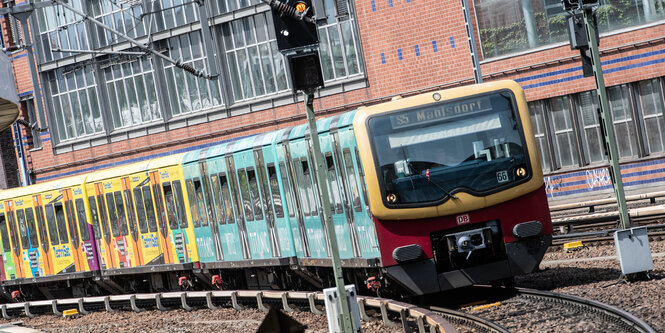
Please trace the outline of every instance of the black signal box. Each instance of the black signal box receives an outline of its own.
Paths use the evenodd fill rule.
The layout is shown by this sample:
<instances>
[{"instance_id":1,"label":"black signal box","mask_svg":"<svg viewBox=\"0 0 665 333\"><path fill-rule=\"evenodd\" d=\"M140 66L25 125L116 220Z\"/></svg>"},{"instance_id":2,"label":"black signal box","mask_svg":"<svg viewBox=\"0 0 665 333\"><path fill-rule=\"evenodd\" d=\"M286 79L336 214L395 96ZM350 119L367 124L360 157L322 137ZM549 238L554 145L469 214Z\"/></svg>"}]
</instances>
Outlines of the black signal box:
<instances>
[{"instance_id":1,"label":"black signal box","mask_svg":"<svg viewBox=\"0 0 665 333\"><path fill-rule=\"evenodd\" d=\"M299 91L309 91L324 86L324 81L320 64L318 51L314 51L292 54L287 56L289 61L291 72L292 83L294 92Z\"/></svg>"},{"instance_id":2,"label":"black signal box","mask_svg":"<svg viewBox=\"0 0 665 333\"><path fill-rule=\"evenodd\" d=\"M314 19L314 11L311 0L286 0L282 2L275 1L276 5L271 5L272 9L272 14L277 44L280 52L296 49L300 49L318 44L318 35L317 26Z\"/></svg>"}]
</instances>

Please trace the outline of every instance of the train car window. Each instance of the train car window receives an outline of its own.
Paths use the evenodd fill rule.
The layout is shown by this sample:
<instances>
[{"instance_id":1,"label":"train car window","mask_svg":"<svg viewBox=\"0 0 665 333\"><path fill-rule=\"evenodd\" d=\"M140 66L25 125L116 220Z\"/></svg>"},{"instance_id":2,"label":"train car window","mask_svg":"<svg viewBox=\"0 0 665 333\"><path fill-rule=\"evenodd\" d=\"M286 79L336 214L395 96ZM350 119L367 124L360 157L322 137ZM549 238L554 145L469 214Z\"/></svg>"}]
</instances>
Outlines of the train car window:
<instances>
[{"instance_id":1,"label":"train car window","mask_svg":"<svg viewBox=\"0 0 665 333\"><path fill-rule=\"evenodd\" d=\"M181 184L179 180L177 180L172 182L173 187L175 196L175 200L177 207L178 214L180 219L180 228L188 228L188 223L187 216L185 207Z\"/></svg>"},{"instance_id":2,"label":"train car window","mask_svg":"<svg viewBox=\"0 0 665 333\"><path fill-rule=\"evenodd\" d=\"M367 190L365 182L365 177L360 158L358 149L356 146L355 150L356 162L358 170L361 190L367 211L369 212L369 203L367 194Z\"/></svg>"},{"instance_id":3,"label":"train car window","mask_svg":"<svg viewBox=\"0 0 665 333\"><path fill-rule=\"evenodd\" d=\"M271 197L273 205L276 218L284 218L282 199L280 194L279 183L275 166L272 164L268 164L267 169L269 186L270 186ZM287 183L283 183L285 187Z\"/></svg>"},{"instance_id":4,"label":"train car window","mask_svg":"<svg viewBox=\"0 0 665 333\"><path fill-rule=\"evenodd\" d=\"M16 219L14 213L10 211L8 214L10 234L12 241L13 247L15 251L19 251L20 249L20 237L18 233L18 229L16 223Z\"/></svg>"},{"instance_id":5,"label":"train car window","mask_svg":"<svg viewBox=\"0 0 665 333\"><path fill-rule=\"evenodd\" d=\"M113 237L120 237L120 232L118 226L118 217L116 211L115 199L114 198L113 193L106 193L106 199L109 218L110 227Z\"/></svg>"},{"instance_id":6,"label":"train car window","mask_svg":"<svg viewBox=\"0 0 665 333\"><path fill-rule=\"evenodd\" d=\"M125 189L123 192L123 196L124 200L127 210L127 217L129 225L129 230L134 237L136 237L137 231L137 225L135 215L136 214L133 202L131 198L131 193L129 189Z\"/></svg>"},{"instance_id":7,"label":"train car window","mask_svg":"<svg viewBox=\"0 0 665 333\"><path fill-rule=\"evenodd\" d=\"M283 186L286 199L286 208L288 212L289 217L295 217L295 199L292 190L292 186L288 179L287 171L286 166L284 162L279 162L279 166L282 182L282 186Z\"/></svg>"},{"instance_id":8,"label":"train car window","mask_svg":"<svg viewBox=\"0 0 665 333\"><path fill-rule=\"evenodd\" d=\"M99 222L99 215L97 207L97 203L94 196L89 196L88 199L91 212L92 222L94 235L96 239L101 239L101 232Z\"/></svg>"},{"instance_id":9,"label":"train car window","mask_svg":"<svg viewBox=\"0 0 665 333\"><path fill-rule=\"evenodd\" d=\"M10 252L11 250L11 246L8 232L7 227L7 222L4 214L0 214L0 234L2 242L3 250L3 252Z\"/></svg>"},{"instance_id":10,"label":"train car window","mask_svg":"<svg viewBox=\"0 0 665 333\"><path fill-rule=\"evenodd\" d=\"M178 229L178 225L177 216L174 198L172 187L170 182L166 182L161 184L164 192L166 213L169 225L172 230Z\"/></svg>"},{"instance_id":11,"label":"train car window","mask_svg":"<svg viewBox=\"0 0 665 333\"><path fill-rule=\"evenodd\" d=\"M58 245L59 243L58 233L57 226L55 219L55 215L53 206L54 205L51 204L47 205L45 210L48 227L49 234L50 240L52 245Z\"/></svg>"},{"instance_id":12,"label":"train car window","mask_svg":"<svg viewBox=\"0 0 665 333\"><path fill-rule=\"evenodd\" d=\"M196 200L198 209L198 215L200 220L201 226L208 226L208 223L206 213L206 203L204 197L203 190L201 182L198 178L194 178L193 185L194 183L194 188L196 196Z\"/></svg>"},{"instance_id":13,"label":"train car window","mask_svg":"<svg viewBox=\"0 0 665 333\"><path fill-rule=\"evenodd\" d=\"M304 184L305 191L308 197L309 206L310 210L312 216L318 216L318 212L317 205L318 203L316 198L314 185L312 181L312 174L309 167L308 161L304 157L301 162L302 164Z\"/></svg>"},{"instance_id":14,"label":"train car window","mask_svg":"<svg viewBox=\"0 0 665 333\"><path fill-rule=\"evenodd\" d=\"M37 233L37 228L35 222L34 213L33 208L26 208L25 211L25 216L28 228L28 231L32 248L36 248L39 247L39 243Z\"/></svg>"},{"instance_id":15,"label":"train car window","mask_svg":"<svg viewBox=\"0 0 665 333\"><path fill-rule=\"evenodd\" d=\"M57 222L60 241L60 244L67 244L69 241L68 237L66 221L65 214L62 203L55 203L54 206L56 221Z\"/></svg>"},{"instance_id":16,"label":"train car window","mask_svg":"<svg viewBox=\"0 0 665 333\"><path fill-rule=\"evenodd\" d=\"M211 224L215 224L216 220L214 208L212 200L212 196L211 187L209 181L206 163L201 162L200 164L202 192L203 192L202 197L205 203L204 209L207 214L207 221L202 220L202 224L207 226L209 222Z\"/></svg>"},{"instance_id":17,"label":"train car window","mask_svg":"<svg viewBox=\"0 0 665 333\"><path fill-rule=\"evenodd\" d=\"M326 153L325 155L328 172L328 177L330 189L330 194L331 210L333 214L335 213L339 214L343 213L342 205L341 200L341 194L338 179L337 172L332 153Z\"/></svg>"},{"instance_id":18,"label":"train car window","mask_svg":"<svg viewBox=\"0 0 665 333\"><path fill-rule=\"evenodd\" d=\"M211 185L211 191L214 197L213 199L217 217L221 225L226 223L225 219L225 215L222 198L221 197L222 194L218 175L211 175L210 179Z\"/></svg>"},{"instance_id":19,"label":"train car window","mask_svg":"<svg viewBox=\"0 0 665 333\"><path fill-rule=\"evenodd\" d=\"M90 239L87 218L85 212L84 200L80 198L75 200L75 204L79 225L80 234L83 241L89 241Z\"/></svg>"},{"instance_id":20,"label":"train car window","mask_svg":"<svg viewBox=\"0 0 665 333\"><path fill-rule=\"evenodd\" d=\"M65 210L68 222L68 224L70 231L71 240L77 243L79 238L78 235L78 231L76 227L76 221L74 213L73 204L71 200L67 200L66 202L65 200Z\"/></svg>"},{"instance_id":21,"label":"train car window","mask_svg":"<svg viewBox=\"0 0 665 333\"><path fill-rule=\"evenodd\" d=\"M235 223L233 211L232 198L229 187L229 184L226 176L222 172L219 175L220 178L221 194L225 204L226 222L230 224Z\"/></svg>"},{"instance_id":22,"label":"train car window","mask_svg":"<svg viewBox=\"0 0 665 333\"><path fill-rule=\"evenodd\" d=\"M134 201L137 213L138 222L140 233L144 234L148 232L148 228L146 219L146 215L142 193L140 188L134 188L133 191Z\"/></svg>"},{"instance_id":23,"label":"train car window","mask_svg":"<svg viewBox=\"0 0 665 333\"><path fill-rule=\"evenodd\" d=\"M229 191L231 195L233 202L233 206L235 209L235 215L239 224L243 222L242 208L241 203L242 201L240 193L238 189L238 185L235 174L234 169L233 160L231 157L227 157L227 167L228 177Z\"/></svg>"},{"instance_id":24,"label":"train car window","mask_svg":"<svg viewBox=\"0 0 665 333\"><path fill-rule=\"evenodd\" d=\"M42 207L40 206L36 206L36 212L37 222L39 229L39 234L41 242L43 248L47 248L48 246L48 233L45 222L44 217L44 212Z\"/></svg>"},{"instance_id":25,"label":"train car window","mask_svg":"<svg viewBox=\"0 0 665 333\"><path fill-rule=\"evenodd\" d=\"M356 174L354 168L351 154L349 148L344 148L343 153L344 161L349 181L351 196L354 209L357 213L362 211L356 178Z\"/></svg>"},{"instance_id":26,"label":"train car window","mask_svg":"<svg viewBox=\"0 0 665 333\"><path fill-rule=\"evenodd\" d=\"M27 227L25 219L25 215L23 210L16 210L16 215L18 223L20 235L21 244L23 249L27 249L30 248L30 245L28 236Z\"/></svg>"},{"instance_id":27,"label":"train car window","mask_svg":"<svg viewBox=\"0 0 665 333\"><path fill-rule=\"evenodd\" d=\"M196 195L193 182L191 179L187 179L186 182L187 191L189 199L190 210L192 218L193 226L196 228L200 227L199 213L197 205Z\"/></svg>"},{"instance_id":28,"label":"train car window","mask_svg":"<svg viewBox=\"0 0 665 333\"><path fill-rule=\"evenodd\" d=\"M116 207L116 214L117 214L120 231L121 236L128 236L128 227L127 222L122 195L121 191L115 191L114 195Z\"/></svg>"},{"instance_id":29,"label":"train car window","mask_svg":"<svg viewBox=\"0 0 665 333\"><path fill-rule=\"evenodd\" d=\"M249 192L249 188L246 171L243 169L239 169L237 172L239 182L241 198L242 198L242 204L244 209L245 215L245 221L254 221L254 218L252 208L252 204Z\"/></svg>"},{"instance_id":30,"label":"train car window","mask_svg":"<svg viewBox=\"0 0 665 333\"><path fill-rule=\"evenodd\" d=\"M152 190L154 195L155 203L157 211L156 213L157 220L159 227L163 230L167 230L166 221L165 210L160 188L159 189L159 184L152 184Z\"/></svg>"},{"instance_id":31,"label":"train car window","mask_svg":"<svg viewBox=\"0 0 665 333\"><path fill-rule=\"evenodd\" d=\"M105 203L103 194L100 193L97 198L99 211L100 223L102 227L102 231L105 239L110 240L111 238L108 222L108 217L106 213L107 208Z\"/></svg>"},{"instance_id":32,"label":"train car window","mask_svg":"<svg viewBox=\"0 0 665 333\"><path fill-rule=\"evenodd\" d=\"M257 187L260 197L259 208L262 208L264 214L269 223L270 228L274 229L274 222L271 216L274 218L274 214L272 206L270 203L272 195L270 191L265 168L263 162L263 153L259 150L255 150L255 155L256 165Z\"/></svg>"},{"instance_id":33,"label":"train car window","mask_svg":"<svg viewBox=\"0 0 665 333\"><path fill-rule=\"evenodd\" d=\"M296 187L297 185L296 191L298 196L300 197L301 207L303 215L307 217L310 216L310 211L309 204L310 204L304 183L303 174L303 166L298 158L293 160L293 165L295 169L296 179Z\"/></svg>"},{"instance_id":34,"label":"train car window","mask_svg":"<svg viewBox=\"0 0 665 333\"><path fill-rule=\"evenodd\" d=\"M150 232L156 232L157 228L154 208L150 188L150 186L143 186L142 191L145 208L146 215L147 219L148 228Z\"/></svg>"},{"instance_id":35,"label":"train car window","mask_svg":"<svg viewBox=\"0 0 665 333\"><path fill-rule=\"evenodd\" d=\"M249 185L249 191L251 195L251 200L253 201L254 211L254 215L256 220L262 220L263 218L262 205L261 200L256 174L254 170L250 168L247 169L247 174Z\"/></svg>"}]
</instances>

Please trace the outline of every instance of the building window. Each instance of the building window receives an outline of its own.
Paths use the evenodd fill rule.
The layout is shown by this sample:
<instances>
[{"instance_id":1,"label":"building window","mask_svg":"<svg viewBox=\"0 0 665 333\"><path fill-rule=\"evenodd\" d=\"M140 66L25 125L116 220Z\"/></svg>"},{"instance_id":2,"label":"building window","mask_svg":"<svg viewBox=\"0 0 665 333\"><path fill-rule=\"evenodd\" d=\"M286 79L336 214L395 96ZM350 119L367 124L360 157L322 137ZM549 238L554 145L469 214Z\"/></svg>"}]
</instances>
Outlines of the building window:
<instances>
[{"instance_id":1,"label":"building window","mask_svg":"<svg viewBox=\"0 0 665 333\"><path fill-rule=\"evenodd\" d=\"M607 88L609 104L614 127L615 137L620 139L616 140L620 158L625 158L639 155L638 154L637 141L630 102L628 95L628 85L621 85Z\"/></svg>"},{"instance_id":2,"label":"building window","mask_svg":"<svg viewBox=\"0 0 665 333\"><path fill-rule=\"evenodd\" d=\"M222 104L221 94L218 80L210 80L198 77L186 72L183 69L175 67L172 63L167 63L165 67L165 76L168 88L168 95L170 99L171 112L173 116L208 109ZM200 31L196 31L167 39L167 50L166 55L174 59L180 59L183 63L200 70L206 71L206 65L203 45Z\"/></svg>"},{"instance_id":3,"label":"building window","mask_svg":"<svg viewBox=\"0 0 665 333\"><path fill-rule=\"evenodd\" d=\"M604 139L600 127L599 116L597 110L597 100L595 92L589 91L578 94L577 99L579 106L580 117L583 130L584 152L586 160L590 163L605 161L606 159L604 149Z\"/></svg>"},{"instance_id":4,"label":"building window","mask_svg":"<svg viewBox=\"0 0 665 333\"><path fill-rule=\"evenodd\" d=\"M112 28L132 38L140 37L146 35L146 23L149 19L141 19L143 12L140 2L134 1L120 1L98 0L91 0L91 4L93 16L99 21ZM125 40L100 26L95 25L99 43L99 47L103 47L120 42Z\"/></svg>"},{"instance_id":5,"label":"building window","mask_svg":"<svg viewBox=\"0 0 665 333\"><path fill-rule=\"evenodd\" d=\"M484 59L527 50L550 44L568 41L568 33L566 20L561 2L557 0L476 0L474 6L482 50ZM651 23L665 18L665 5L660 1L626 0L600 0L601 5L596 12L600 33Z\"/></svg>"},{"instance_id":6,"label":"building window","mask_svg":"<svg viewBox=\"0 0 665 333\"><path fill-rule=\"evenodd\" d=\"M570 102L568 96L552 98L549 102L550 102L555 142L556 149L560 164L561 167L579 166L578 147L573 128L573 120Z\"/></svg>"},{"instance_id":7,"label":"building window","mask_svg":"<svg viewBox=\"0 0 665 333\"><path fill-rule=\"evenodd\" d=\"M543 170L553 170L550 156L549 143L547 138L546 127L547 122L545 117L543 101L536 101L529 104L530 116L534 134L536 139L539 152L540 152L541 166Z\"/></svg>"},{"instance_id":8,"label":"building window","mask_svg":"<svg viewBox=\"0 0 665 333\"><path fill-rule=\"evenodd\" d=\"M49 6L36 10L39 29L39 36L42 52L41 59L44 63L73 55L75 55L69 52L58 52L53 50L61 49L82 50L89 49L86 27L84 18L59 5ZM71 0L68 4L83 12L81 0Z\"/></svg>"},{"instance_id":9,"label":"building window","mask_svg":"<svg viewBox=\"0 0 665 333\"><path fill-rule=\"evenodd\" d=\"M223 24L222 28L226 51L226 58L231 79L231 87L234 99L239 101L284 91L289 89L284 59L278 50L275 39L272 18L269 12L260 14Z\"/></svg>"},{"instance_id":10,"label":"building window","mask_svg":"<svg viewBox=\"0 0 665 333\"><path fill-rule=\"evenodd\" d=\"M110 65L104 69L109 101L109 107L112 114L113 124L115 129L137 125L153 121L161 118L157 97L152 64L149 56L143 56L137 59L131 59L123 62Z\"/></svg>"},{"instance_id":11,"label":"building window","mask_svg":"<svg viewBox=\"0 0 665 333\"><path fill-rule=\"evenodd\" d=\"M346 19L319 26L319 36L322 71L326 81L344 78L362 73L361 72L360 61L358 51L358 38L354 32L352 19Z\"/></svg>"},{"instance_id":12,"label":"building window","mask_svg":"<svg viewBox=\"0 0 665 333\"><path fill-rule=\"evenodd\" d=\"M637 100L638 107L641 112L647 147L647 152L651 154L665 151L665 123L663 117L663 95L660 84L658 79L640 81L636 84Z\"/></svg>"},{"instance_id":13,"label":"building window","mask_svg":"<svg viewBox=\"0 0 665 333\"><path fill-rule=\"evenodd\" d=\"M256 5L262 2L259 0L214 0L210 2L212 5L212 11L215 15L222 14L247 7L252 5Z\"/></svg>"},{"instance_id":14,"label":"building window","mask_svg":"<svg viewBox=\"0 0 665 333\"><path fill-rule=\"evenodd\" d=\"M152 6L150 14L145 16L143 20L151 20L157 31L162 31L198 21L199 19L197 1L181 0L162 0L160 1L148 1ZM101 0L105 2L109 0Z\"/></svg>"},{"instance_id":15,"label":"building window","mask_svg":"<svg viewBox=\"0 0 665 333\"><path fill-rule=\"evenodd\" d=\"M103 128L96 89L96 83L91 64L80 67L68 66L47 72L46 76L48 81L52 103L52 117L55 121L59 140L63 141L102 132Z\"/></svg>"},{"instance_id":16,"label":"building window","mask_svg":"<svg viewBox=\"0 0 665 333\"><path fill-rule=\"evenodd\" d=\"M32 136L32 141L31 148L35 149L41 147L42 145L40 127L39 129L37 118L37 113L35 109L34 98L29 100L25 101L27 112L27 121L30 127L25 130Z\"/></svg>"}]
</instances>

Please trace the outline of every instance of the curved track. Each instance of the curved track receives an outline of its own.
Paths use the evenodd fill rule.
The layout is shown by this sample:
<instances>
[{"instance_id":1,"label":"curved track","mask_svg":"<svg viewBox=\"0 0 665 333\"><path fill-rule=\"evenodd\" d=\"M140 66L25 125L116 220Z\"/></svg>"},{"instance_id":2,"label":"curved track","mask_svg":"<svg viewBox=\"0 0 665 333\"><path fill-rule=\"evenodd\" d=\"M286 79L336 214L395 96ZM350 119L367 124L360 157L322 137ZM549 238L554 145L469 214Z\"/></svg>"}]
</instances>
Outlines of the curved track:
<instances>
[{"instance_id":1,"label":"curved track","mask_svg":"<svg viewBox=\"0 0 665 333\"><path fill-rule=\"evenodd\" d=\"M473 332L503 333L509 333L509 331L501 326L487 319L469 314L464 312L438 307L430 307L431 310L447 320L457 327L462 326Z\"/></svg>"}]
</instances>

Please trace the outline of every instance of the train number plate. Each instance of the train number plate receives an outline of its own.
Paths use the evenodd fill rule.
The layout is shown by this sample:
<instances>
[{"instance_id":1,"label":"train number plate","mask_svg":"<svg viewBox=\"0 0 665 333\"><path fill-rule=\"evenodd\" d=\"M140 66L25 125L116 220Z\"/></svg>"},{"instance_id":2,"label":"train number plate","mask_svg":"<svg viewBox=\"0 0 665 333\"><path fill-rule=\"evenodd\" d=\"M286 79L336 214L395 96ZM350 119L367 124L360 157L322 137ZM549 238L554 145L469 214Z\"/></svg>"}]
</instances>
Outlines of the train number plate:
<instances>
[{"instance_id":1,"label":"train number plate","mask_svg":"<svg viewBox=\"0 0 665 333\"><path fill-rule=\"evenodd\" d=\"M496 173L498 183L503 183L508 181L509 180L508 176L508 172L506 171L500 171Z\"/></svg>"}]
</instances>

